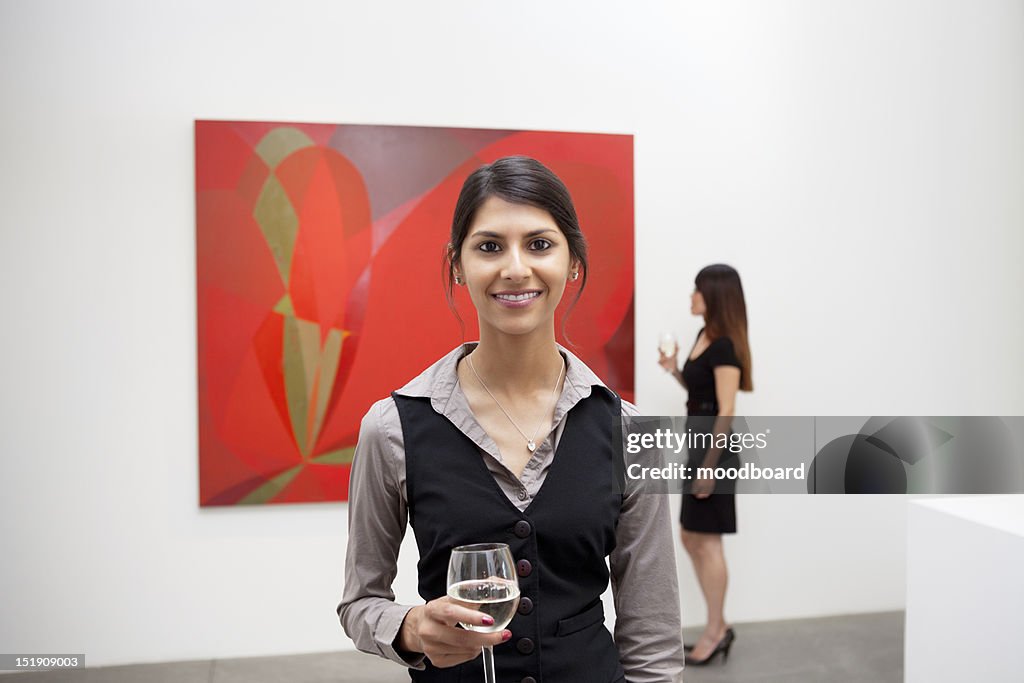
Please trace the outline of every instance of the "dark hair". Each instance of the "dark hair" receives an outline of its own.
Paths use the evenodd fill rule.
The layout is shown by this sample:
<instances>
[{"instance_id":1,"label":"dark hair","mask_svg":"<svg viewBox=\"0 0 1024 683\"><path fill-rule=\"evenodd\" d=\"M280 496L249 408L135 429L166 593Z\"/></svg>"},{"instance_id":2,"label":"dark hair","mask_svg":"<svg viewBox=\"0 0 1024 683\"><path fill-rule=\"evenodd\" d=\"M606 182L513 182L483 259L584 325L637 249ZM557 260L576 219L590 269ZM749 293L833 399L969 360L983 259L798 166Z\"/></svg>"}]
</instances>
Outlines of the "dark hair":
<instances>
[{"instance_id":1,"label":"dark hair","mask_svg":"<svg viewBox=\"0 0 1024 683\"><path fill-rule=\"evenodd\" d=\"M459 262L462 246L479 207L490 197L495 196L512 203L534 206L549 213L566 239L571 256L579 265L582 275L581 283L563 319L563 335L565 319L579 300L588 279L587 247L569 191L557 175L537 160L524 156L508 156L480 167L467 177L460 192L454 212L449 243L446 250L445 261L446 295L449 305L456 314L453 295L454 268Z\"/></svg>"},{"instance_id":2,"label":"dark hair","mask_svg":"<svg viewBox=\"0 0 1024 683\"><path fill-rule=\"evenodd\" d=\"M747 320L745 300L740 276L734 268L723 264L714 264L703 268L695 278L695 286L704 299L706 309L704 314L706 334L711 342L720 337L727 337L732 341L736 355L741 365L741 377L740 390L753 391L751 356L747 333Z\"/></svg>"}]
</instances>

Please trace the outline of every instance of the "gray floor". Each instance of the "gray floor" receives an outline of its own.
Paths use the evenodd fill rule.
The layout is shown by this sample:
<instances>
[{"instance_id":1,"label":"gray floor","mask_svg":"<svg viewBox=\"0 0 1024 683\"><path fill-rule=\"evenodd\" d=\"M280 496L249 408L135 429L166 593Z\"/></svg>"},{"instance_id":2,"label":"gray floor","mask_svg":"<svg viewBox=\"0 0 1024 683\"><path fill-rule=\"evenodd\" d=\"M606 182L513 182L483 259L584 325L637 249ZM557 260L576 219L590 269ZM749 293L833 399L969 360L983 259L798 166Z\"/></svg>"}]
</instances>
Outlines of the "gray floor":
<instances>
[{"instance_id":1,"label":"gray floor","mask_svg":"<svg viewBox=\"0 0 1024 683\"><path fill-rule=\"evenodd\" d=\"M729 661L723 664L720 657L708 667L688 667L685 675L686 683L826 683L895 683L903 680L903 612L895 612L830 618L735 624L736 638ZM97 668L74 671L23 673L3 677L4 681L23 683L401 683L410 680L404 670L388 662L360 653L347 652ZM684 630L687 642L692 642L699 630Z\"/></svg>"}]
</instances>

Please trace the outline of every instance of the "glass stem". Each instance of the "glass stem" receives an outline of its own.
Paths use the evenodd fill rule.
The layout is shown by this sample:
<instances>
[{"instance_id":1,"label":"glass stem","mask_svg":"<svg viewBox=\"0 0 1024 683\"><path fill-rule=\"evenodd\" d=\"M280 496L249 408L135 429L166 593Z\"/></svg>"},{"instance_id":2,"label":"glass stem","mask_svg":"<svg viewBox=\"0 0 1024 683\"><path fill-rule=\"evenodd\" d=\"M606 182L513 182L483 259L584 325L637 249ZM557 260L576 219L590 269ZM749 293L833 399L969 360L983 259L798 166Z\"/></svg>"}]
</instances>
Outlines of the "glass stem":
<instances>
[{"instance_id":1,"label":"glass stem","mask_svg":"<svg viewBox=\"0 0 1024 683\"><path fill-rule=\"evenodd\" d=\"M493 650L491 646L484 646L482 649L482 656L485 679L485 683L496 683L495 666L494 661Z\"/></svg>"}]
</instances>

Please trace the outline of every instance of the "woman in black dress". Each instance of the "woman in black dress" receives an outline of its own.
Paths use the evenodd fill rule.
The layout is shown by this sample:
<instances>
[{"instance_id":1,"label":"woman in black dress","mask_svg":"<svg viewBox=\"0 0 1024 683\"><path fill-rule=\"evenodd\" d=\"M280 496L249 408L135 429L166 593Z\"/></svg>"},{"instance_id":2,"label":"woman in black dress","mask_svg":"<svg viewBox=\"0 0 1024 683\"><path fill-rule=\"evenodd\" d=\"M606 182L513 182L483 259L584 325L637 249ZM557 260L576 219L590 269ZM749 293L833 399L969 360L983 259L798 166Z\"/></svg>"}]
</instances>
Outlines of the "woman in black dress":
<instances>
[{"instance_id":1,"label":"woman in black dress","mask_svg":"<svg viewBox=\"0 0 1024 683\"><path fill-rule=\"evenodd\" d=\"M691 299L691 314L703 316L705 324L680 370L676 353L661 356L659 363L688 390L687 413L687 431L696 434L719 435L728 434L738 390L752 391L751 360L747 336L746 306L739 274L732 267L718 264L705 267L698 273ZM735 482L697 477L684 493L681 511L681 540L691 559L707 605L707 626L685 660L690 665L708 664L720 651L726 659L735 635L724 619L724 600L728 577L721 534L736 533ZM688 458L689 471L696 477L698 468L739 467L739 457L731 451L713 447L691 449Z\"/></svg>"}]
</instances>

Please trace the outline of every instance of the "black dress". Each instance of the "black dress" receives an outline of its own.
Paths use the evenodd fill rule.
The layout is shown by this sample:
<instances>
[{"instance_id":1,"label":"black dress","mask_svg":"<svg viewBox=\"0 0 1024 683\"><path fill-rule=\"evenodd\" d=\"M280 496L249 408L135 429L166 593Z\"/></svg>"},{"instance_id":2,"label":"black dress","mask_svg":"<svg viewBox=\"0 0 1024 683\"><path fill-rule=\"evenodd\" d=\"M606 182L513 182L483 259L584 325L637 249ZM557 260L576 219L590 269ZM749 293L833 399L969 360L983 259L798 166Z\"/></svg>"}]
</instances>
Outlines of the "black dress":
<instances>
[{"instance_id":1,"label":"black dress","mask_svg":"<svg viewBox=\"0 0 1024 683\"><path fill-rule=\"evenodd\" d=\"M742 367L736 356L732 341L727 337L721 337L714 340L704 352L694 359L690 359L691 350L681 371L684 383L688 391L687 412L687 431L695 433L710 433L719 410L715 388L714 368L723 365ZM690 531L721 534L736 533L735 493L735 481L718 479L713 494L706 498L699 499L684 490L680 519L683 528ZM708 448L697 448L689 450L687 463L691 468L691 472L702 466ZM740 467L739 456L725 449L720 456L716 467Z\"/></svg>"}]
</instances>

